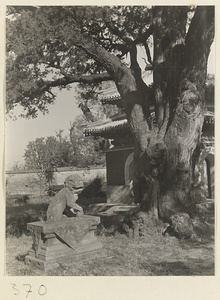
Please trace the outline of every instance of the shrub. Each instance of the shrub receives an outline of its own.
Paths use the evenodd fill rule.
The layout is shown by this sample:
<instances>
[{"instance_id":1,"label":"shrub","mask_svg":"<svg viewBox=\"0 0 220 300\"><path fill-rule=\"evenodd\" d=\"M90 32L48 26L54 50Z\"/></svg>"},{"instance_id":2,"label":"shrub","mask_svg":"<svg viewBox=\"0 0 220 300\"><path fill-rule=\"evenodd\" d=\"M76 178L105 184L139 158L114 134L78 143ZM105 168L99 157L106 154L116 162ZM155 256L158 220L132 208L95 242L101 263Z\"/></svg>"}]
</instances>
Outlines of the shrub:
<instances>
[{"instance_id":1,"label":"shrub","mask_svg":"<svg viewBox=\"0 0 220 300\"><path fill-rule=\"evenodd\" d=\"M38 221L46 215L46 211L48 206L48 204L44 203L39 203L35 204L25 204L18 206L10 206L6 208L6 236L14 236L19 237L23 234L29 235L29 231L27 229L27 223L32 222Z\"/></svg>"}]
</instances>

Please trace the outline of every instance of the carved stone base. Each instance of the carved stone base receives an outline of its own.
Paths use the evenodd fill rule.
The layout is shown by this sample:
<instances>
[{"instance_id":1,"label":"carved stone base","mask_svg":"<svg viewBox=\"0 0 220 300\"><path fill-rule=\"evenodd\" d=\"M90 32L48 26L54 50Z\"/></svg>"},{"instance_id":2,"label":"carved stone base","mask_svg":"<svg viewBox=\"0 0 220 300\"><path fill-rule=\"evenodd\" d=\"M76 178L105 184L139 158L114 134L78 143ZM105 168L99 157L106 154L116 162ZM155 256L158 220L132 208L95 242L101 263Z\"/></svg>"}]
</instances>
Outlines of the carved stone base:
<instances>
[{"instance_id":1,"label":"carved stone base","mask_svg":"<svg viewBox=\"0 0 220 300\"><path fill-rule=\"evenodd\" d=\"M84 216L80 218L70 218L64 221L54 222L43 222L41 221L27 224L27 228L31 233L33 240L32 248L25 258L25 264L32 264L45 271L51 269L57 263L63 263L75 260L80 258L82 259L101 251L102 245L94 233L97 226L100 222L100 218L93 216Z\"/></svg>"}]
</instances>

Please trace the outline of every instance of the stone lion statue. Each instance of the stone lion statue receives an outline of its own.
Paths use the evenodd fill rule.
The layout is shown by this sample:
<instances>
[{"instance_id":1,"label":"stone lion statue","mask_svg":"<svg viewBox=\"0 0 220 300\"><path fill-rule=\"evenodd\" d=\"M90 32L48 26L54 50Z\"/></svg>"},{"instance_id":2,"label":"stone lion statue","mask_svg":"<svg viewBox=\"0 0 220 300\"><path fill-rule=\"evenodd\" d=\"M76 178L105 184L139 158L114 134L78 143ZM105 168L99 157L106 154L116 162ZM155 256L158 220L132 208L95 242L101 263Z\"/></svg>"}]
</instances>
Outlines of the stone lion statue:
<instances>
[{"instance_id":1,"label":"stone lion statue","mask_svg":"<svg viewBox=\"0 0 220 300\"><path fill-rule=\"evenodd\" d=\"M67 217L65 214L66 211L69 210L71 215L79 217L83 215L83 210L76 202L78 198L78 194L80 194L83 188L83 182L81 178L78 174L74 174L69 176L65 179L64 186L64 188L57 193L54 198L49 205L47 211L47 222L55 221L59 221Z\"/></svg>"}]
</instances>

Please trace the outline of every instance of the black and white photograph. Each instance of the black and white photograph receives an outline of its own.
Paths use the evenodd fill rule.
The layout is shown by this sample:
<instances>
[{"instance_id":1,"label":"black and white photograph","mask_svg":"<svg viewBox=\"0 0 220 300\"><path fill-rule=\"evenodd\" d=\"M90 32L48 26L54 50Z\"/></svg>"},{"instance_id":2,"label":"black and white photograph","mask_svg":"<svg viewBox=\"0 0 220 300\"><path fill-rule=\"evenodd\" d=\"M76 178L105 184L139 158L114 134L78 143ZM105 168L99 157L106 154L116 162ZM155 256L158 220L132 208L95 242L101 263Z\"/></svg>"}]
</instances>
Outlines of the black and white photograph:
<instances>
[{"instance_id":1,"label":"black and white photograph","mask_svg":"<svg viewBox=\"0 0 220 300\"><path fill-rule=\"evenodd\" d=\"M29 4L9 5L5 6L5 137L5 261L4 276L28 277L37 276L63 277L80 276L88 277L121 276L143 277L216 276L215 249L216 240L215 177L215 26L215 4L209 4L143 5L69 5L33 5ZM46 286L40 285L38 292L42 297L46 291ZM22 292L14 283L14 295ZM22 297L31 297L26 290Z\"/></svg>"}]
</instances>

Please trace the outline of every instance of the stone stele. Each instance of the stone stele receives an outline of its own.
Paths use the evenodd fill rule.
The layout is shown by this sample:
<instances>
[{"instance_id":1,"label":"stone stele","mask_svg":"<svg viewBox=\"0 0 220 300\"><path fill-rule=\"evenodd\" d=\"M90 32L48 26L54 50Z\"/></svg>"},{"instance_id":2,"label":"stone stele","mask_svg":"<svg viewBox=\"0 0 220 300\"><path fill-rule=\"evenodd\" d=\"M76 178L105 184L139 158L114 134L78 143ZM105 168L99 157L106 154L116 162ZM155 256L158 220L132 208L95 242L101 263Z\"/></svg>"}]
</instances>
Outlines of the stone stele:
<instances>
[{"instance_id":1,"label":"stone stele","mask_svg":"<svg viewBox=\"0 0 220 300\"><path fill-rule=\"evenodd\" d=\"M46 222L40 221L27 224L27 228L31 233L33 241L32 247L25 259L25 263L34 265L42 270L46 271L54 267L58 263L63 263L78 259L79 257L83 258L96 253L102 251L102 245L94 233L100 221L99 217L85 215L79 218L71 218L64 220L52 222Z\"/></svg>"}]
</instances>

